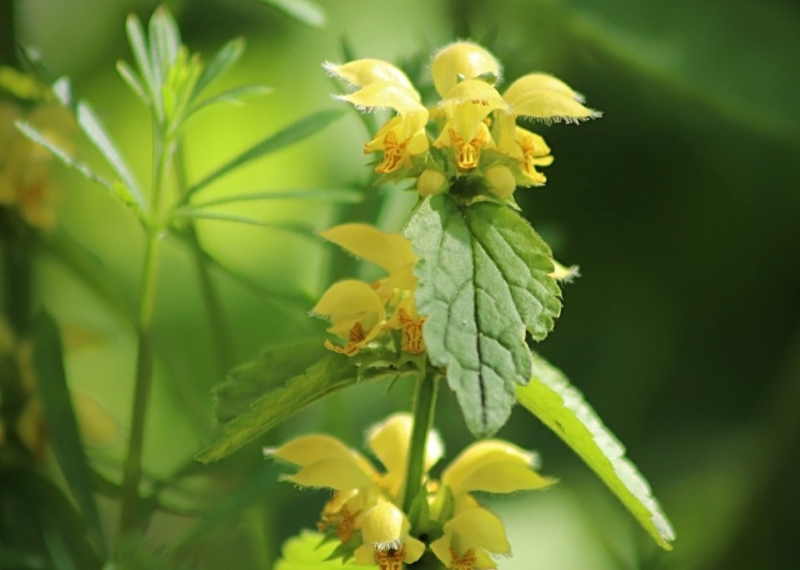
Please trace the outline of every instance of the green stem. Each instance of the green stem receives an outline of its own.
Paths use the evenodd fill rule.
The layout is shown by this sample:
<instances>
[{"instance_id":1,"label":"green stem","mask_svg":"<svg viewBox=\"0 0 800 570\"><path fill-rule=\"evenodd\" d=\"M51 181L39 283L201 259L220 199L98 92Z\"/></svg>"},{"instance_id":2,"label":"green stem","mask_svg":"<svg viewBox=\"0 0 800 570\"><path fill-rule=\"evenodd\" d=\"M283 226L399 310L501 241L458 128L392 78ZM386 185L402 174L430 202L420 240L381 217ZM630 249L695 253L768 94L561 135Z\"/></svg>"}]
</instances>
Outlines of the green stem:
<instances>
[{"instance_id":1,"label":"green stem","mask_svg":"<svg viewBox=\"0 0 800 570\"><path fill-rule=\"evenodd\" d=\"M428 434L433 425L436 394L439 380L438 374L430 374L421 375L417 383L415 394L413 416L413 423L406 475L406 485L403 496L403 511L408 513L414 500L418 494L423 482Z\"/></svg>"},{"instance_id":2,"label":"green stem","mask_svg":"<svg viewBox=\"0 0 800 570\"><path fill-rule=\"evenodd\" d=\"M139 512L140 503L139 486L141 480L146 418L154 371L154 356L152 330L157 277L159 238L162 231L161 211L161 197L165 176L171 156L172 146L166 137L161 125L154 125L154 159L152 207L148 221L145 256L143 267L139 311L137 321L138 347L130 438L123 476L120 524L120 536L137 528L142 518Z\"/></svg>"}]
</instances>

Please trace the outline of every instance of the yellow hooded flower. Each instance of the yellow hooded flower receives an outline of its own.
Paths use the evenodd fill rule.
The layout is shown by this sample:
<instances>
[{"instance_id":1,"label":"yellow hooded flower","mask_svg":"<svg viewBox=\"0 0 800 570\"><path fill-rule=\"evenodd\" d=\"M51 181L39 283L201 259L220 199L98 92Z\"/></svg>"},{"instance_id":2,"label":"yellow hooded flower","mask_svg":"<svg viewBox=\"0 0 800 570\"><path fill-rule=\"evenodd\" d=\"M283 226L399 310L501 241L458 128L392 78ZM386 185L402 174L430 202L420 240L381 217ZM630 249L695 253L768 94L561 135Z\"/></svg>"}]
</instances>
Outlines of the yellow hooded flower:
<instances>
[{"instance_id":1,"label":"yellow hooded flower","mask_svg":"<svg viewBox=\"0 0 800 570\"><path fill-rule=\"evenodd\" d=\"M399 500L405 480L412 423L410 414L394 414L368 431L368 446L385 468L385 473L378 472L368 460L333 437L321 434L306 435L295 439L276 449L264 449L265 454L299 466L299 472L282 478L304 487L333 489L336 493L323 510L320 531L333 526L343 544L349 542L357 530L361 531L364 545L356 550L356 558L366 564L378 563L383 568L395 568L383 565L383 560L411 563L420 557L425 546L417 540L408 536L409 524L405 516L393 503ZM437 433L430 432L426 449L426 471L441 458L444 449Z\"/></svg>"},{"instance_id":2,"label":"yellow hooded flower","mask_svg":"<svg viewBox=\"0 0 800 570\"><path fill-rule=\"evenodd\" d=\"M315 314L330 318L333 325L327 330L347 341L343 348L326 341L326 348L352 356L388 329L402 330L402 351L411 354L421 354L425 349L422 337L423 318L417 314L414 302L414 291L417 281L412 271L417 259L408 240L399 233L386 233L366 224L352 223L336 226L320 233L322 237L361 258L376 264L387 272L388 276L371 284L356 280L347 280L336 283L328 289L313 310Z\"/></svg>"},{"instance_id":3,"label":"yellow hooded flower","mask_svg":"<svg viewBox=\"0 0 800 570\"><path fill-rule=\"evenodd\" d=\"M550 149L542 137L516 125L516 118L521 116L546 122L559 122L576 123L601 116L600 112L588 108L582 105L584 98L559 79L545 73L532 73L519 78L504 91L503 98L508 105L508 114L499 116L498 125L498 147L519 162L524 178L520 183L524 185L543 185L547 179L542 173L536 170L536 166L546 166L552 163L553 158L550 154Z\"/></svg>"},{"instance_id":4,"label":"yellow hooded flower","mask_svg":"<svg viewBox=\"0 0 800 570\"><path fill-rule=\"evenodd\" d=\"M425 544L413 537L409 536L410 524L404 513L392 503L386 502L380 502L367 512L363 517L361 530L364 543L354 551L355 561L359 564L369 565L378 563L380 570L401 570L404 563L412 563L417 561L425 551Z\"/></svg>"},{"instance_id":5,"label":"yellow hooded flower","mask_svg":"<svg viewBox=\"0 0 800 570\"><path fill-rule=\"evenodd\" d=\"M446 567L456 570L483 570L498 568L491 555L509 555L511 550L502 522L496 515L482 508L474 508L465 511L446 522L443 527L444 535L429 545L433 552Z\"/></svg>"},{"instance_id":6,"label":"yellow hooded flower","mask_svg":"<svg viewBox=\"0 0 800 570\"><path fill-rule=\"evenodd\" d=\"M537 490L553 484L555 480L543 477L534 470L537 463L536 455L508 442L500 440L485 440L470 445L443 471L441 479L443 486L449 488L454 501L454 510L456 514L478 505L468 493L479 491L495 494L506 494L526 490Z\"/></svg>"},{"instance_id":7,"label":"yellow hooded flower","mask_svg":"<svg viewBox=\"0 0 800 570\"><path fill-rule=\"evenodd\" d=\"M425 129L429 114L420 97L408 78L401 70L385 61L374 59L361 59L340 66L329 62L324 64L325 69L332 75L345 80L358 90L350 94L335 97L353 104L359 109L392 108L398 115L384 125L373 140L365 144L365 154L381 150L384 154L383 159L376 169L377 173L388 174L398 170L402 167L408 168L412 166L411 157L428 152L429 144Z\"/></svg>"}]
</instances>

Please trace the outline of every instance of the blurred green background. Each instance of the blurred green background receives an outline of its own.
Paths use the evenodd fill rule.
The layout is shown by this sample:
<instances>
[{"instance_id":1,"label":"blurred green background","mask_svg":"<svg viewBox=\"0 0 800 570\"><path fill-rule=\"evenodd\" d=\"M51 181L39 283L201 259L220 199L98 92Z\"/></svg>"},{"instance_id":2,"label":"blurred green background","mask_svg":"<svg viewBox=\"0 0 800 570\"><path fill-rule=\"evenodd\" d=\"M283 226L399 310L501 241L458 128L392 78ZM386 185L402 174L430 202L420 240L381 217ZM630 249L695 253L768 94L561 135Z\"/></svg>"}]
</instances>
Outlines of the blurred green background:
<instances>
[{"instance_id":1,"label":"blurred green background","mask_svg":"<svg viewBox=\"0 0 800 570\"><path fill-rule=\"evenodd\" d=\"M343 37L357 57L378 57L402 63L427 62L432 50L457 38L471 38L487 46L504 63L507 82L533 70L553 73L587 96L589 106L604 111L602 120L580 125L532 126L549 142L557 161L546 169L547 187L517 191L520 206L563 263L580 264L582 277L564 289L564 311L554 334L538 349L578 385L652 485L679 536L672 554L662 553L574 454L521 408L499 435L541 453L545 472L562 480L555 490L490 502L506 522L515 554L501 568L549 570L662 569L788 569L797 567L800 449L800 6L789 0L505 0L491 3L474 0L320 0L328 19L323 29L309 28L257 0L197 0L170 3L189 47L207 57L232 36L245 36L248 49L241 63L223 79L226 86L263 82L276 90L245 105L214 108L193 119L185 139L189 178L194 180L271 132L320 108L336 108L321 61L341 61ZM149 549L197 568L268 568L285 538L314 523L327 494L300 492L276 479L281 470L263 462L259 445L253 445L211 468L194 465L164 497L175 509L202 508L203 516L159 512L148 536ZM157 373L146 438L145 469L153 480L170 480L210 439L213 426L211 388L221 380L188 251L170 242L162 250L156 310ZM17 40L39 47L52 68L73 78L77 91L93 104L143 180L150 166L149 125L145 111L113 69L117 59L132 60L123 31L128 11L147 19L157 4L140 0L14 1ZM90 452L97 468L118 478L132 391L136 339L129 325L55 259L43 258L37 267L42 296L62 324L91 332L98 341L67 356L72 391L92 395L120 424L118 441ZM352 264L330 268L333 251L315 241L271 229L201 221L200 238L211 254L266 289L306 291L312 300L336 277L360 270ZM370 175L360 148L367 134L359 118L353 113L300 145L245 167L207 191L212 196L262 190L363 185ZM90 248L131 303L137 295L144 238L134 218L101 191L60 166L59 228ZM285 305L220 273L215 276L222 293L235 363L250 360L265 346L320 333L322 326L305 317L313 302ZM273 445L301 432L326 429L359 448L365 428L393 410L409 408L410 386L399 385L384 397L383 386L362 386L300 414L258 442ZM364 205L346 208L313 202L274 202L223 209L268 220L309 222L323 229L346 217L398 230L414 198L394 188L368 189ZM452 457L470 441L455 402L442 391L436 419ZM112 500L100 504L111 529L117 519ZM7 18L0 33L10 38Z\"/></svg>"}]
</instances>

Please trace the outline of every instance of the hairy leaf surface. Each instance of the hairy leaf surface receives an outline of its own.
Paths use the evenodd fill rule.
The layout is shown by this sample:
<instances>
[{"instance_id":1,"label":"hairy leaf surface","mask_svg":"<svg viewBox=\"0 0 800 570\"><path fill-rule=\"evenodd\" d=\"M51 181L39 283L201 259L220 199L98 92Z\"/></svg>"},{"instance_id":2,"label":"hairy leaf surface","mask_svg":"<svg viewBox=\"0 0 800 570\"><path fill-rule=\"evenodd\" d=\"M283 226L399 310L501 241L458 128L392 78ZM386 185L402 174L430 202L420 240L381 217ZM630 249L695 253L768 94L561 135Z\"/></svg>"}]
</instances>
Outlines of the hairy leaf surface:
<instances>
[{"instance_id":1,"label":"hairy leaf surface","mask_svg":"<svg viewBox=\"0 0 800 570\"><path fill-rule=\"evenodd\" d=\"M530 377L530 354L526 344L526 331L536 340L543 340L552 328L561 308L559 286L548 274L553 271L550 249L527 222L509 208L488 201L462 207L450 196L440 195L424 201L413 215L405 231L420 259L415 269L419 281L416 298L418 312L426 317L424 336L429 356L433 364L446 368L448 385L455 392L469 429L477 437L489 436L504 425L516 400L514 386L526 384Z\"/></svg>"}]
</instances>

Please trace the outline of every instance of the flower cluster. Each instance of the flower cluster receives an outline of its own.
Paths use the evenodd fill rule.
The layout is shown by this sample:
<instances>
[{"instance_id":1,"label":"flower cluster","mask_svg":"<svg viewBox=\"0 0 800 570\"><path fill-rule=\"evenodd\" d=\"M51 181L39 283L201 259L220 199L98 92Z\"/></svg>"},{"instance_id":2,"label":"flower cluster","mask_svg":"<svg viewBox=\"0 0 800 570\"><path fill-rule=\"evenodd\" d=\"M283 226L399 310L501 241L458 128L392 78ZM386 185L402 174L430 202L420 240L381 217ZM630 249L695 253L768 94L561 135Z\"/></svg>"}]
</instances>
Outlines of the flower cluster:
<instances>
[{"instance_id":1,"label":"flower cluster","mask_svg":"<svg viewBox=\"0 0 800 570\"><path fill-rule=\"evenodd\" d=\"M424 196L447 191L457 179L476 182L475 187L484 188L496 199L510 200L515 188L543 185L547 178L536 168L552 164L550 149L542 137L517 125L516 118L523 117L548 122L577 122L599 117L600 113L584 106L582 96L559 79L544 73L528 74L516 80L501 93L495 88L501 82L501 66L495 57L480 45L459 41L442 49L433 58L430 69L434 85L442 100L430 108L423 105L420 94L401 70L385 61L374 59L361 59L341 65L324 64L330 74L346 81L356 89L353 93L337 97L362 109L390 108L396 113L365 146L364 153L381 153L382 157L375 171L392 179L417 178L417 190Z\"/></svg>"},{"instance_id":2,"label":"flower cluster","mask_svg":"<svg viewBox=\"0 0 800 570\"><path fill-rule=\"evenodd\" d=\"M510 555L510 548L502 521L490 511L480 506L471 493L478 491L501 494L547 487L555 481L541 476L534 470L535 456L509 443L498 440L481 441L465 449L443 472L440 481L431 480L426 473L443 455L443 445L436 432L430 431L425 452L425 516L409 520L409 514L401 511L413 418L407 414L396 414L368 431L367 444L385 469L379 471L362 455L327 435L306 435L293 440L276 449L264 450L268 455L300 467L299 471L284 478L302 487L333 489L334 495L322 511L319 528L341 543L337 554L353 557L358 565L377 565L383 570L397 570L420 559L428 550L448 569L472 570L497 568L492 555Z\"/></svg>"},{"instance_id":3,"label":"flower cluster","mask_svg":"<svg viewBox=\"0 0 800 570\"><path fill-rule=\"evenodd\" d=\"M327 330L344 340L346 344L342 346L326 341L326 348L352 356L385 332L401 331L400 347L403 353L414 355L426 352L421 330L424 320L417 314L414 298L416 279L413 274L413 268L417 259L408 240L399 234L385 233L369 225L352 223L337 226L320 233L321 236L359 257L376 264L387 272L388 276L370 284L354 279L347 279L333 284L323 295L313 310L314 314L330 319L332 326Z\"/></svg>"}]
</instances>

